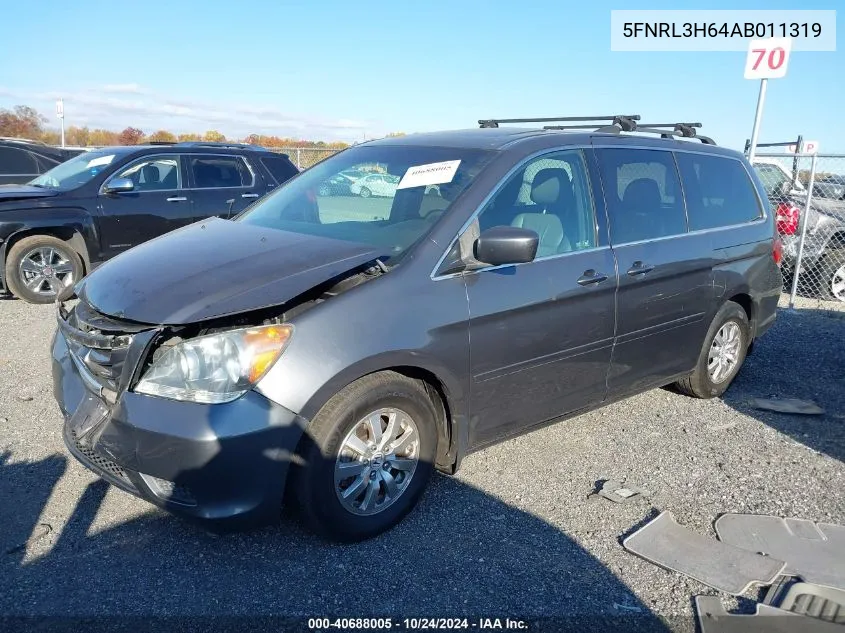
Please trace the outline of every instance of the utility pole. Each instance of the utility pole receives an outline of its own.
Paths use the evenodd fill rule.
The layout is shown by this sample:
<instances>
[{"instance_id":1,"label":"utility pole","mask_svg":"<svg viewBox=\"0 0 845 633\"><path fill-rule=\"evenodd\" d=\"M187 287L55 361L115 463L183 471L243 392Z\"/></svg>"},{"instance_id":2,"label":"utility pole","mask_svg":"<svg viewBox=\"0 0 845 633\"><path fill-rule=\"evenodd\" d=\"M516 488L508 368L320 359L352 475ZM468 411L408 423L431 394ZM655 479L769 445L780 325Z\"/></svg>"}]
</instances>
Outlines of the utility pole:
<instances>
[{"instance_id":1,"label":"utility pole","mask_svg":"<svg viewBox=\"0 0 845 633\"><path fill-rule=\"evenodd\" d=\"M64 148L65 146L65 127L64 120L63 99L59 99L56 103L56 112L57 116L60 120L61 124L61 147Z\"/></svg>"}]
</instances>

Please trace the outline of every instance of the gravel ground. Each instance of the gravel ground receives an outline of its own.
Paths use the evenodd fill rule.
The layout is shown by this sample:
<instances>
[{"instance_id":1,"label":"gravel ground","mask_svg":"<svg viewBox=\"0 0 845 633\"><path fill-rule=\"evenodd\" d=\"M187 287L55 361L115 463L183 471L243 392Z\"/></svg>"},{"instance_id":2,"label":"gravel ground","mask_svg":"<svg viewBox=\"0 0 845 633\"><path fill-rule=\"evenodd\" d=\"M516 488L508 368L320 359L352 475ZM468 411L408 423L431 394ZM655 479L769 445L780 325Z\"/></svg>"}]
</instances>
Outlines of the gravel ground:
<instances>
[{"instance_id":1,"label":"gravel ground","mask_svg":"<svg viewBox=\"0 0 845 633\"><path fill-rule=\"evenodd\" d=\"M630 626L655 613L673 630L693 630L691 597L716 591L626 553L619 540L660 510L671 510L681 524L713 537L712 522L723 512L767 513L845 524L845 319L812 310L782 311L774 328L762 338L725 399L701 402L661 388L471 455L456 478L437 476L419 508L395 530L354 547L327 544L303 531L292 518L283 518L281 525L241 534L213 536L101 482L66 454L61 439L61 419L51 393L48 346L54 328L53 308L0 299L0 615L259 615L566 617L622 616ZM746 403L752 396L812 398L827 411L824 416L804 417L755 411ZM653 498L619 505L592 494L598 480L624 479L653 491Z\"/></svg>"}]
</instances>

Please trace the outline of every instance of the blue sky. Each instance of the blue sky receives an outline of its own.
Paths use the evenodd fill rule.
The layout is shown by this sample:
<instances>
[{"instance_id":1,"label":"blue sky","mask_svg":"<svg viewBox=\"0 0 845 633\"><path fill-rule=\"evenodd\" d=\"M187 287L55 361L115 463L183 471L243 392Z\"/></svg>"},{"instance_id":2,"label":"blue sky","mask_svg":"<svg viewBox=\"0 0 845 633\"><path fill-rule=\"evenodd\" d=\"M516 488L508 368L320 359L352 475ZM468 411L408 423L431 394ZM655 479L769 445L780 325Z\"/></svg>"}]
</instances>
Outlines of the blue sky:
<instances>
[{"instance_id":1,"label":"blue sky","mask_svg":"<svg viewBox=\"0 0 845 633\"><path fill-rule=\"evenodd\" d=\"M836 9L842 0L722 2L651 1L639 3L565 0L378 2L323 0L225 0L147 0L136 2L30 0L4 4L0 59L0 108L22 103L40 108L54 123L54 98L64 96L67 123L119 129L131 124L149 132L162 127L177 132L217 129L234 138L254 132L349 141L396 131L410 132L474 126L478 118L626 113L639 113L652 121L697 120L720 144L739 149L750 135L759 83L742 79L745 52L610 52L609 25L612 8L671 9ZM798 135L820 141L822 151L845 151L845 127L835 125L845 102L845 54L838 52L797 52L792 55L787 78L770 82L760 141L784 140ZM842 31L842 10L837 17L837 31Z\"/></svg>"}]
</instances>

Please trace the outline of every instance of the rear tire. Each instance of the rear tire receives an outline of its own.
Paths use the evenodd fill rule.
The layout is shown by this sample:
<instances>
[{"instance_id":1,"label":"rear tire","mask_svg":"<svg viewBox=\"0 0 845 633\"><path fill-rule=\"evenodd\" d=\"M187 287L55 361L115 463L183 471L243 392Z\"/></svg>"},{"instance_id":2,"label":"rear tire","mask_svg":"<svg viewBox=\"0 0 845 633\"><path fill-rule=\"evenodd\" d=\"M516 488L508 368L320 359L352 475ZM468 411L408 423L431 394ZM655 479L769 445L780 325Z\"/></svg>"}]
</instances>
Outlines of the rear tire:
<instances>
[{"instance_id":1,"label":"rear tire","mask_svg":"<svg viewBox=\"0 0 845 633\"><path fill-rule=\"evenodd\" d=\"M22 239L15 243L7 255L4 274L7 286L12 294L29 303L42 304L52 303L58 298L63 300L71 296L73 286L84 275L84 267L80 256L64 241L50 235L34 235Z\"/></svg>"},{"instance_id":2,"label":"rear tire","mask_svg":"<svg viewBox=\"0 0 845 633\"><path fill-rule=\"evenodd\" d=\"M696 367L691 375L678 381L674 385L678 391L692 397L705 399L721 396L728 388L738 373L746 357L750 342L750 327L747 314L741 306L733 302L727 302L719 310L713 320L704 341ZM738 338L729 338L732 333ZM722 343L716 340L718 335ZM720 357L722 362L715 362Z\"/></svg>"},{"instance_id":3,"label":"rear tire","mask_svg":"<svg viewBox=\"0 0 845 633\"><path fill-rule=\"evenodd\" d=\"M297 452L301 461L291 473L290 490L302 519L310 528L327 539L343 542L356 542L376 536L398 524L417 503L430 479L436 454L438 413L422 382L391 371L386 371L365 376L341 390L324 405L311 422ZM395 440L389 439L391 412L396 412L394 428L404 427ZM373 437L369 420L383 428L382 439ZM367 455L349 450L353 444L367 450ZM390 445L404 444L399 448L389 451ZM347 467L355 474L345 476ZM374 492L368 501L371 488Z\"/></svg>"}]
</instances>

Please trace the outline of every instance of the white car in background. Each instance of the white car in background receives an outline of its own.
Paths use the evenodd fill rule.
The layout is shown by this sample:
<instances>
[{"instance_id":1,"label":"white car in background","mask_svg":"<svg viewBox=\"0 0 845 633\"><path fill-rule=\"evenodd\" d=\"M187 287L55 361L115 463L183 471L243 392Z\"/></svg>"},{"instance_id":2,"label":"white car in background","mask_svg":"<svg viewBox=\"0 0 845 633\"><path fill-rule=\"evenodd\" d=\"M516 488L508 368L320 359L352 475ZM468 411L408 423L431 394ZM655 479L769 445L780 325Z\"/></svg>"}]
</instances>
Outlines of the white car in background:
<instances>
[{"instance_id":1,"label":"white car in background","mask_svg":"<svg viewBox=\"0 0 845 633\"><path fill-rule=\"evenodd\" d=\"M354 195L358 195L365 198L372 196L381 196L392 197L396 191L401 178L390 174L382 174L371 174L357 180L350 185L350 192Z\"/></svg>"}]
</instances>

